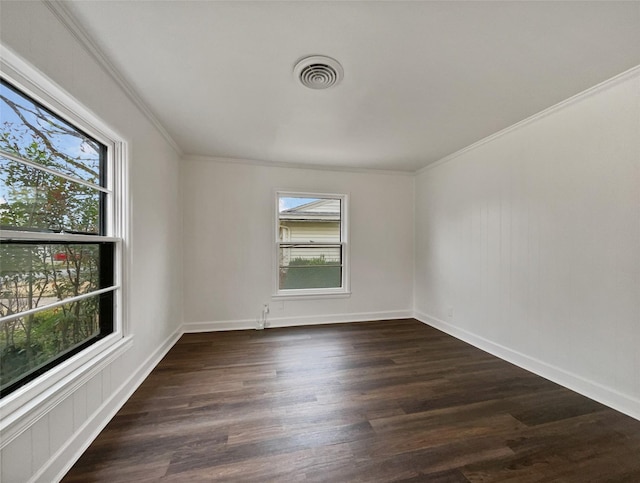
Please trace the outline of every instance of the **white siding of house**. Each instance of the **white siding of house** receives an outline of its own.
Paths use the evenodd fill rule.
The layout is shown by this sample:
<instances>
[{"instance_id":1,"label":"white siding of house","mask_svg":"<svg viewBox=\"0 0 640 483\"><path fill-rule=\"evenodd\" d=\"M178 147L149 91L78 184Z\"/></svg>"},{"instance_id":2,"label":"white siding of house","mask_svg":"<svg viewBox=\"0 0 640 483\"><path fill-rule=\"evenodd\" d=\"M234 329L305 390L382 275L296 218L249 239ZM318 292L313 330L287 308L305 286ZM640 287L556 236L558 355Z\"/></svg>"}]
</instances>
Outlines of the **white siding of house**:
<instances>
[{"instance_id":1,"label":"white siding of house","mask_svg":"<svg viewBox=\"0 0 640 483\"><path fill-rule=\"evenodd\" d=\"M285 226L289 228L289 237L286 241L296 242L333 243L340 243L340 227L338 222L306 222L282 221L280 226ZM291 259L299 258L308 259L319 258L323 256L328 261L339 261L340 252L338 248L320 247L315 248L298 248L284 249L283 265L287 265Z\"/></svg>"},{"instance_id":2,"label":"white siding of house","mask_svg":"<svg viewBox=\"0 0 640 483\"><path fill-rule=\"evenodd\" d=\"M340 213L340 199L328 199L311 203L304 208L304 212L315 213Z\"/></svg>"},{"instance_id":3,"label":"white siding of house","mask_svg":"<svg viewBox=\"0 0 640 483\"><path fill-rule=\"evenodd\" d=\"M335 222L331 223L321 222L299 222L283 221L280 225L289 227L290 231L290 237L289 241L298 242L313 242L320 243L325 242L336 243L340 242L340 230L339 223Z\"/></svg>"}]
</instances>

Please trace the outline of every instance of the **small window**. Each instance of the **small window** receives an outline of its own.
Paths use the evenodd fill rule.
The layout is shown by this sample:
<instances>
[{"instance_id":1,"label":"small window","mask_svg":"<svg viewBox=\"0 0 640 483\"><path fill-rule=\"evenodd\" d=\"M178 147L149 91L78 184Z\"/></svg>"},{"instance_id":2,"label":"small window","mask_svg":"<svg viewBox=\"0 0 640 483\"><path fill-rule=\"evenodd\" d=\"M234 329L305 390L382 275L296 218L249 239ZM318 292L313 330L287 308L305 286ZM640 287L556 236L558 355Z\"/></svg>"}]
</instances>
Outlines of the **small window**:
<instances>
[{"instance_id":1,"label":"small window","mask_svg":"<svg viewBox=\"0 0 640 483\"><path fill-rule=\"evenodd\" d=\"M113 145L55 113L2 78L0 86L0 108L2 115L0 130L0 277L0 396L7 395L115 331L114 308L119 288L116 284L115 259L119 258L120 240L113 236L115 221L113 182Z\"/></svg>"},{"instance_id":2,"label":"small window","mask_svg":"<svg viewBox=\"0 0 640 483\"><path fill-rule=\"evenodd\" d=\"M276 295L317 295L342 294L348 292L347 236L346 215L347 195L278 192L276 198L276 256L277 262L276 285Z\"/></svg>"}]
</instances>

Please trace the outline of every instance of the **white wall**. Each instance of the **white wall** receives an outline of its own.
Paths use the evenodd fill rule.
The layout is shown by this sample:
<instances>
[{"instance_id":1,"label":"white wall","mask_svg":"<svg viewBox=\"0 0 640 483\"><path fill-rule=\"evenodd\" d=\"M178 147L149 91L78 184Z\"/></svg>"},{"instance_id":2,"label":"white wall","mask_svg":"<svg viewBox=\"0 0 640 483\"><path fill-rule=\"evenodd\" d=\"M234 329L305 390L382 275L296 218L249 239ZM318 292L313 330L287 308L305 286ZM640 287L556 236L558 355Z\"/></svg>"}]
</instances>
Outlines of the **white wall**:
<instances>
[{"instance_id":1,"label":"white wall","mask_svg":"<svg viewBox=\"0 0 640 483\"><path fill-rule=\"evenodd\" d=\"M232 163L188 159L183 161L184 223L184 318L186 330L204 330L223 328L253 327L265 302L270 304L272 325L292 325L305 323L367 320L410 316L412 307L413 233L413 179L409 175L345 172L259 166L245 163ZM352 295L348 297L316 300L272 301L273 279L274 196L276 189L349 194L349 217Z\"/></svg>"},{"instance_id":2,"label":"white wall","mask_svg":"<svg viewBox=\"0 0 640 483\"><path fill-rule=\"evenodd\" d=\"M50 10L41 2L1 2L1 42L44 73L119 133L128 141L130 149L130 185L132 208L132 234L127 246L132 260L128 297L130 312L128 335L133 335L133 345L95 374L86 375L68 394L53 394L49 401L52 406L41 418L19 432L7 431L0 444L2 448L0 480L7 483L23 482L35 477L38 481L49 482L56 480L124 400L130 391L166 348L172 344L180 327L182 314L181 285L181 219L178 156L160 134Z\"/></svg>"},{"instance_id":3,"label":"white wall","mask_svg":"<svg viewBox=\"0 0 640 483\"><path fill-rule=\"evenodd\" d=\"M416 179L416 249L415 306L417 317L501 356L640 418L640 71L636 70L542 115L419 174Z\"/></svg>"}]
</instances>

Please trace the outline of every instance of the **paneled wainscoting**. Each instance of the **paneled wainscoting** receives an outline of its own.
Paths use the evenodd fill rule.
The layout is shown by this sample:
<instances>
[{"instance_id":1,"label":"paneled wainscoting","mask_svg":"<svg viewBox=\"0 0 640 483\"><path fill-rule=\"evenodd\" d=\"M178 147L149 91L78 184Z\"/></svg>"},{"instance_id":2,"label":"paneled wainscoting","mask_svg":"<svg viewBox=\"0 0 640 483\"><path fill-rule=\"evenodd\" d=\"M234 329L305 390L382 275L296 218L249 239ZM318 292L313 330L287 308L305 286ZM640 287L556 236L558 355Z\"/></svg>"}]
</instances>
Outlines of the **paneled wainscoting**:
<instances>
[{"instance_id":1,"label":"paneled wainscoting","mask_svg":"<svg viewBox=\"0 0 640 483\"><path fill-rule=\"evenodd\" d=\"M489 482L494 481L535 482L640 481L640 422L497 358L413 319L214 333L185 334L68 473L65 482L198 481L296 482L303 481L334 482L367 481Z\"/></svg>"}]
</instances>

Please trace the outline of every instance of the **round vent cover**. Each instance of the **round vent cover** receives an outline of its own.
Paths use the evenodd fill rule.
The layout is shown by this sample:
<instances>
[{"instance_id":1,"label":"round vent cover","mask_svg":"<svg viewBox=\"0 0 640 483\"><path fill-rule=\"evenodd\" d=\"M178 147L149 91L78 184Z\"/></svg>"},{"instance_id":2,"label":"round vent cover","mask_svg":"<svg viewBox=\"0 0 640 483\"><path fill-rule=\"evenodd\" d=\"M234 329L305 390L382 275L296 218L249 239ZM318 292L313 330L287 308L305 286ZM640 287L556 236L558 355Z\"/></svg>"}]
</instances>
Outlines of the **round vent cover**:
<instances>
[{"instance_id":1,"label":"round vent cover","mask_svg":"<svg viewBox=\"0 0 640 483\"><path fill-rule=\"evenodd\" d=\"M327 89L339 83L343 76L343 69L339 62L334 59L323 56L311 56L303 59L298 62L294 69L294 76L305 86L312 89Z\"/></svg>"}]
</instances>

